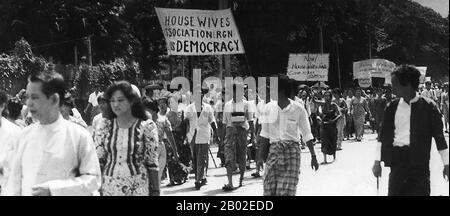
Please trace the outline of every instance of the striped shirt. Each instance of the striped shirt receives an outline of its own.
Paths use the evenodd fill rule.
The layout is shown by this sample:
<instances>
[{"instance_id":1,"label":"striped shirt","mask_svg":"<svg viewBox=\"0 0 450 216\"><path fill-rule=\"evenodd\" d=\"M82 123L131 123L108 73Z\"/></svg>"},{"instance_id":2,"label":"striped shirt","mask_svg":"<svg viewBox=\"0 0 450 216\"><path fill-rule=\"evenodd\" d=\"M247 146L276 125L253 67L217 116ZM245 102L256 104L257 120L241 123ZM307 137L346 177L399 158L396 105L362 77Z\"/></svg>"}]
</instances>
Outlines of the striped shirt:
<instances>
[{"instance_id":1,"label":"striped shirt","mask_svg":"<svg viewBox=\"0 0 450 216\"><path fill-rule=\"evenodd\" d=\"M132 176L140 174L148 169L153 170L158 170L158 155L157 151L158 145L158 130L156 124L151 120L144 121L140 120L136 120L130 128L119 128L116 120L105 120L100 127L99 131L96 131L94 139L95 141L100 162L104 175L109 176Z\"/></svg>"}]
</instances>

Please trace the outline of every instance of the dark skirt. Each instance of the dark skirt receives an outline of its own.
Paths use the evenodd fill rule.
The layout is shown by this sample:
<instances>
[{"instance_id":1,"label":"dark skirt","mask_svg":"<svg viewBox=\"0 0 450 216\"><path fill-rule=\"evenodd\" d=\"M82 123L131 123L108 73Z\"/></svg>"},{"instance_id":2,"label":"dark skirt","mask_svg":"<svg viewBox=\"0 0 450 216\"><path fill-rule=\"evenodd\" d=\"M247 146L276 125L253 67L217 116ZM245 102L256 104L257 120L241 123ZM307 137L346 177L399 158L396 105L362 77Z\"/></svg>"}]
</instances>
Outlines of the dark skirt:
<instances>
[{"instance_id":1,"label":"dark skirt","mask_svg":"<svg viewBox=\"0 0 450 216\"><path fill-rule=\"evenodd\" d=\"M334 155L336 151L337 145L337 128L335 123L333 124L323 124L321 127L321 139L322 137L321 149L322 153L326 154L327 155Z\"/></svg>"},{"instance_id":2,"label":"dark skirt","mask_svg":"<svg viewBox=\"0 0 450 216\"><path fill-rule=\"evenodd\" d=\"M192 159L192 156L190 146L189 144L185 144L184 142L184 138L185 138L182 132L177 131L173 131L173 135L176 143L179 156L179 161L187 167L190 167Z\"/></svg>"},{"instance_id":3,"label":"dark skirt","mask_svg":"<svg viewBox=\"0 0 450 216\"><path fill-rule=\"evenodd\" d=\"M189 170L189 168L179 161L175 159L174 152L172 146L167 142L165 142L167 151L167 168L169 173L169 177L170 181L176 184L181 184L185 182L186 182L188 176Z\"/></svg>"},{"instance_id":4,"label":"dark skirt","mask_svg":"<svg viewBox=\"0 0 450 216\"><path fill-rule=\"evenodd\" d=\"M353 125L353 120L352 116L351 116L347 114L346 117L346 123L345 132L346 136L349 136L355 132L354 123Z\"/></svg>"}]
</instances>

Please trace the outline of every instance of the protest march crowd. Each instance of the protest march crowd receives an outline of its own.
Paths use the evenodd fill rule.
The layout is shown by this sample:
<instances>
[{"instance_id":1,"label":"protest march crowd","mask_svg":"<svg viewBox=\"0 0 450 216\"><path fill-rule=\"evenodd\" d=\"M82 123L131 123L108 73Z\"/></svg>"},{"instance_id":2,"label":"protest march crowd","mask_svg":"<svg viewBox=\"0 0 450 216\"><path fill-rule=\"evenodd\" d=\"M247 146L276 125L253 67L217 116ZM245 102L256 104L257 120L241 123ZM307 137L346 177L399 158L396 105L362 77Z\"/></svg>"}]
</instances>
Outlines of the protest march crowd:
<instances>
[{"instance_id":1,"label":"protest march crowd","mask_svg":"<svg viewBox=\"0 0 450 216\"><path fill-rule=\"evenodd\" d=\"M234 83L232 96L227 98L223 90L216 91L213 85L201 88L201 109L196 108L191 90L182 88L172 89L162 85L150 85L140 89L126 81L115 82L106 89L97 89L90 95L87 108L83 111L88 117L84 119L75 106L71 88L68 92L62 76L54 72L43 72L30 76L27 87L14 95L8 95L0 89L0 182L2 195L32 195L36 196L81 195L123 196L160 195L161 181L167 179L170 187L189 183L199 191L207 182L206 171L208 167L211 145L218 145L219 150L217 155L228 178L221 190L232 191L239 187L245 187L244 176L250 161L256 162L256 171L251 177L262 179L264 196L295 196L300 173L301 150L311 153L311 169L318 170L320 166L336 161L336 151L346 151L341 142L351 139L361 142L364 138L364 126L368 124L373 133L378 133L380 159L374 162L373 173L377 178L381 173L380 160L392 168L389 184L389 195L430 195L429 170L430 139L434 138L445 167L442 175L448 178L448 147L443 133L448 133L448 115L449 109L448 82L442 85L426 82L424 86L419 86L420 73L413 66L401 65L392 74L392 86L367 89L357 88L337 89L300 85L283 74L278 77L278 96L274 99L270 94L262 95L242 83ZM239 185L233 185L233 173L239 169ZM315 145L321 145L322 157L316 155ZM195 182L189 182L189 174L195 175ZM236 89L244 87L244 93L240 95Z\"/></svg>"}]
</instances>

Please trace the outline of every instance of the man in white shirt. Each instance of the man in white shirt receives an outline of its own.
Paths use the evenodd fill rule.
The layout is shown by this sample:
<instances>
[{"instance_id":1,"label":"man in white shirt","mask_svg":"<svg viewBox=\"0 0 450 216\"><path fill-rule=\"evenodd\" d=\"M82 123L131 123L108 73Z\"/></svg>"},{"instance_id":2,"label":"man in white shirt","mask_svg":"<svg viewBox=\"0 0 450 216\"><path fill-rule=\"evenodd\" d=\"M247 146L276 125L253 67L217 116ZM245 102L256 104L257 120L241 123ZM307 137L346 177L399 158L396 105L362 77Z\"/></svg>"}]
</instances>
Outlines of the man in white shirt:
<instances>
[{"instance_id":1,"label":"man in white shirt","mask_svg":"<svg viewBox=\"0 0 450 216\"><path fill-rule=\"evenodd\" d=\"M1 115L6 108L7 104L7 95L5 91L0 90L0 195L2 188L4 185L9 173L10 167L9 167L13 153L16 147L15 145L16 139L21 131L21 128L8 120Z\"/></svg>"},{"instance_id":2,"label":"man in white shirt","mask_svg":"<svg viewBox=\"0 0 450 216\"><path fill-rule=\"evenodd\" d=\"M92 122L92 129L93 137L95 137L95 133L98 132L100 124L105 117L105 115L109 106L109 102L106 99L104 94L102 92L97 98L98 103L101 111L102 112L95 116Z\"/></svg>"},{"instance_id":3,"label":"man in white shirt","mask_svg":"<svg viewBox=\"0 0 450 216\"><path fill-rule=\"evenodd\" d=\"M86 115L90 109L89 121L88 119L88 125L91 125L94 117L95 116L100 113L100 110L98 106L97 98L102 92L99 91L99 87L98 86L94 86L94 92L93 92L89 95L88 104L85 109L84 112Z\"/></svg>"},{"instance_id":4,"label":"man in white shirt","mask_svg":"<svg viewBox=\"0 0 450 216\"><path fill-rule=\"evenodd\" d=\"M301 154L300 145L300 138L305 141L310 151L312 159L311 162L311 167L317 171L319 167L316 157L313 144L313 137L306 110L298 103L287 97L291 94L291 83L288 77L280 75L278 83L278 101L273 101L267 104L266 108L269 113L267 120L269 127L270 148L265 170L264 185L264 196L295 196L299 179L300 171Z\"/></svg>"},{"instance_id":5,"label":"man in white shirt","mask_svg":"<svg viewBox=\"0 0 450 216\"><path fill-rule=\"evenodd\" d=\"M449 168L449 153L447 144L443 132L443 126L440 113L435 103L429 99L419 95L416 93L419 83L420 73L414 66L402 65L392 73L392 84L394 92L399 98L391 102L386 109L380 136L381 143L377 147L375 162L372 170L375 177L381 177L382 169L380 163L382 160L385 166L391 167L388 196L430 196L430 168L429 163L430 159L431 141L433 137L444 164L443 176L448 180Z\"/></svg>"},{"instance_id":6,"label":"man in white shirt","mask_svg":"<svg viewBox=\"0 0 450 216\"><path fill-rule=\"evenodd\" d=\"M425 84L426 88L422 91L421 96L428 98L434 101L436 101L436 93L432 88L431 90L432 83L429 81L428 80Z\"/></svg>"},{"instance_id":7,"label":"man in white shirt","mask_svg":"<svg viewBox=\"0 0 450 216\"><path fill-rule=\"evenodd\" d=\"M207 182L205 174L207 169L209 148L209 144L211 139L211 135L214 134L215 140L218 140L217 133L217 129L215 123L214 111L207 101L203 101L202 104L201 112L195 113L197 120L196 125L192 125L196 131L194 136L193 155L193 162L195 170L195 186L196 190L200 190Z\"/></svg>"},{"instance_id":8,"label":"man in white shirt","mask_svg":"<svg viewBox=\"0 0 450 216\"><path fill-rule=\"evenodd\" d=\"M234 84L233 87L233 99L225 103L223 117L223 121L225 133L222 133L222 139L225 144L224 145L225 164L227 172L228 182L222 189L225 191L231 191L235 189L232 182L232 177L236 163L239 165L240 177L240 182L239 187L243 186L243 182L246 166L247 142L247 138L248 132L253 133L254 129L253 120L253 115L249 109L249 105L247 101L244 100L244 92L236 92L238 85L242 86L242 84Z\"/></svg>"},{"instance_id":9,"label":"man in white shirt","mask_svg":"<svg viewBox=\"0 0 450 216\"><path fill-rule=\"evenodd\" d=\"M57 196L68 195L77 196L98 194L101 182L101 173L98 159L92 138L88 131L78 125L65 120L60 113L60 107L65 94L65 84L61 74L44 72L40 74L31 76L27 86L27 104L31 113L39 122L24 129L17 140L17 150L13 161L12 168L5 187L4 195L45 196Z\"/></svg>"},{"instance_id":10,"label":"man in white shirt","mask_svg":"<svg viewBox=\"0 0 450 216\"><path fill-rule=\"evenodd\" d=\"M443 93L441 95L441 109L443 113L444 117L445 134L446 133L448 133L449 115L449 83L447 82L448 83L444 83L443 87L444 89Z\"/></svg>"},{"instance_id":11,"label":"man in white shirt","mask_svg":"<svg viewBox=\"0 0 450 216\"><path fill-rule=\"evenodd\" d=\"M256 153L256 172L251 175L256 178L261 178L260 172L267 158L268 148L269 143L268 128L268 124L266 120L268 115L266 108L267 104L270 103L270 90L268 87L266 90L265 100L260 100L257 106L255 115L256 119L256 130L255 134L257 138L255 143Z\"/></svg>"}]
</instances>

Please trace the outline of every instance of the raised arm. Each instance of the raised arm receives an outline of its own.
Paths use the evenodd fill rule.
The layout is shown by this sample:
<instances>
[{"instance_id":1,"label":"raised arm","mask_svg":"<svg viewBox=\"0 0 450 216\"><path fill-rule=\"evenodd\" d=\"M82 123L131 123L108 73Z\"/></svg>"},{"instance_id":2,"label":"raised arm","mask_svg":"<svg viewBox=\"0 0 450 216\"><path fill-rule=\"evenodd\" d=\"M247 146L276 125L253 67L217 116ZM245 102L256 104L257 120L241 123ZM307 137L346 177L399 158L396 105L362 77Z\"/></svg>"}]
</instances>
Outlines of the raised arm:
<instances>
[{"instance_id":1,"label":"raised arm","mask_svg":"<svg viewBox=\"0 0 450 216\"><path fill-rule=\"evenodd\" d=\"M299 124L299 126L303 141L307 144L309 150L311 155L311 167L317 171L319 167L317 161L313 142L314 138L312 134L310 125L307 112L306 111L303 107L300 107Z\"/></svg>"}]
</instances>

